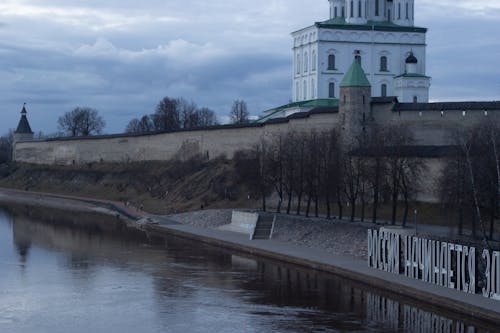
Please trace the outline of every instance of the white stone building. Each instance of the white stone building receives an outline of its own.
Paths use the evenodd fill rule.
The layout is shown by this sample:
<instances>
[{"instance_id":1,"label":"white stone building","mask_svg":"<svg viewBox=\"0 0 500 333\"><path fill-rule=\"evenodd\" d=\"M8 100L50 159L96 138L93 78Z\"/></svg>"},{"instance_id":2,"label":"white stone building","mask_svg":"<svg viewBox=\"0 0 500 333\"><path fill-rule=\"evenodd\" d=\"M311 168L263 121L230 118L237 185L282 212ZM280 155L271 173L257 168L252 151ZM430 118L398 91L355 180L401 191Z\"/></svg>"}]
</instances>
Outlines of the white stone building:
<instances>
[{"instance_id":1,"label":"white stone building","mask_svg":"<svg viewBox=\"0 0 500 333\"><path fill-rule=\"evenodd\" d=\"M299 30L292 33L293 41L293 102L338 98L340 82L356 55L360 56L363 69L371 84L372 96L396 96L400 102L428 102L429 96L430 79L426 74L426 35L427 29L414 26L414 0L330 0L330 19Z\"/></svg>"}]
</instances>

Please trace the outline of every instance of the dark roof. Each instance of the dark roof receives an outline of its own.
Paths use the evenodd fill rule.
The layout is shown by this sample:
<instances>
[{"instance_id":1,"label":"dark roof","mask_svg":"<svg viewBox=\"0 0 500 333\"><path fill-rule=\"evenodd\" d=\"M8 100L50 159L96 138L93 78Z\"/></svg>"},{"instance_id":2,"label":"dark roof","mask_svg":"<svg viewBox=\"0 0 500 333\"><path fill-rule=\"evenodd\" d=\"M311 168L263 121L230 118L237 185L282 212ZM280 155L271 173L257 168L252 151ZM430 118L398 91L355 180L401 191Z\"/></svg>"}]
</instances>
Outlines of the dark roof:
<instances>
[{"instance_id":1,"label":"dark roof","mask_svg":"<svg viewBox=\"0 0 500 333\"><path fill-rule=\"evenodd\" d=\"M440 146L418 145L412 146L395 146L376 148L362 148L351 152L353 155L373 157L382 156L386 157L393 156L427 158L437 158L450 156L454 156L457 152L459 148L458 146L450 145Z\"/></svg>"},{"instance_id":2,"label":"dark roof","mask_svg":"<svg viewBox=\"0 0 500 333\"><path fill-rule=\"evenodd\" d=\"M121 138L157 135L171 133L177 133L191 131L205 131L229 129L252 128L262 127L269 124L286 123L293 119L300 119L309 117L313 114L332 113L338 113L338 107L317 107L308 112L297 112L285 118L273 118L261 123L232 124L224 125L219 125L186 129L182 129L169 131L161 131L141 133L127 133L103 135L89 136L85 137L81 136L75 137L62 137L46 139L45 141L60 141L83 140L95 140L104 139Z\"/></svg>"},{"instance_id":3,"label":"dark roof","mask_svg":"<svg viewBox=\"0 0 500 333\"><path fill-rule=\"evenodd\" d=\"M412 51L409 56L406 58L405 62L408 63L414 63L414 64L418 63L418 60L414 55Z\"/></svg>"},{"instance_id":4,"label":"dark roof","mask_svg":"<svg viewBox=\"0 0 500 333\"><path fill-rule=\"evenodd\" d=\"M394 111L436 111L459 110L467 111L470 110L500 110L500 101L494 101L490 102L449 102L427 103L399 103L394 106Z\"/></svg>"},{"instance_id":5,"label":"dark roof","mask_svg":"<svg viewBox=\"0 0 500 333\"><path fill-rule=\"evenodd\" d=\"M338 106L330 107L325 107L319 106L321 107L316 107L312 109L307 113L312 114L316 114L333 113L337 113L339 112L339 108Z\"/></svg>"},{"instance_id":6,"label":"dark roof","mask_svg":"<svg viewBox=\"0 0 500 333\"><path fill-rule=\"evenodd\" d=\"M394 103L398 103L398 100L396 96L388 96L384 97L372 97L371 99L371 103L374 104L381 104Z\"/></svg>"},{"instance_id":7,"label":"dark roof","mask_svg":"<svg viewBox=\"0 0 500 333\"><path fill-rule=\"evenodd\" d=\"M29 124L29 122L26 115L27 113L25 106L23 106L23 108L21 112L21 118L19 122L18 126L15 132L17 134L33 134L33 133Z\"/></svg>"},{"instance_id":8,"label":"dark roof","mask_svg":"<svg viewBox=\"0 0 500 333\"><path fill-rule=\"evenodd\" d=\"M418 32L423 33L427 32L427 28L417 27L412 27L402 26L386 21L369 21L365 24L350 24L346 23L345 18L340 18L340 17L321 22L316 22L315 25L320 28L339 29L354 30L377 31L391 31L414 32Z\"/></svg>"}]
</instances>

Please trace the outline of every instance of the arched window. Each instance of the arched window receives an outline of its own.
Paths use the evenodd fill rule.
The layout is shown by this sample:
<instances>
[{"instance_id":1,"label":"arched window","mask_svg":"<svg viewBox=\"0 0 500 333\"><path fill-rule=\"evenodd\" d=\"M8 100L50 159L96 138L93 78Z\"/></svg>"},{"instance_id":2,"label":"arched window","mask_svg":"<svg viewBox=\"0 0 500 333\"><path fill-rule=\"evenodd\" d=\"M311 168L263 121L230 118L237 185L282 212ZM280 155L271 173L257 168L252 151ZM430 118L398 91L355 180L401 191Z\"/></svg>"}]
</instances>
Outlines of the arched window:
<instances>
[{"instance_id":1,"label":"arched window","mask_svg":"<svg viewBox=\"0 0 500 333\"><path fill-rule=\"evenodd\" d=\"M314 79L312 79L311 82L311 99L314 99L316 94L314 82Z\"/></svg>"},{"instance_id":2,"label":"arched window","mask_svg":"<svg viewBox=\"0 0 500 333\"><path fill-rule=\"evenodd\" d=\"M338 14L337 16L337 10L338 10L336 6L334 9L334 18L337 18Z\"/></svg>"},{"instance_id":3,"label":"arched window","mask_svg":"<svg viewBox=\"0 0 500 333\"><path fill-rule=\"evenodd\" d=\"M358 3L358 17L362 17L362 5L361 0L359 0Z\"/></svg>"},{"instance_id":4,"label":"arched window","mask_svg":"<svg viewBox=\"0 0 500 333\"><path fill-rule=\"evenodd\" d=\"M381 95L382 97L386 97L387 95L387 86L386 84L382 84L381 87Z\"/></svg>"},{"instance_id":5,"label":"arched window","mask_svg":"<svg viewBox=\"0 0 500 333\"><path fill-rule=\"evenodd\" d=\"M417 103L418 101L418 97L417 96L413 96L413 103Z\"/></svg>"},{"instance_id":6,"label":"arched window","mask_svg":"<svg viewBox=\"0 0 500 333\"><path fill-rule=\"evenodd\" d=\"M354 17L354 5L353 0L351 0L350 3L350 16L351 18Z\"/></svg>"},{"instance_id":7,"label":"arched window","mask_svg":"<svg viewBox=\"0 0 500 333\"><path fill-rule=\"evenodd\" d=\"M299 74L300 74L300 55L297 55L296 64L296 73Z\"/></svg>"},{"instance_id":8,"label":"arched window","mask_svg":"<svg viewBox=\"0 0 500 333\"><path fill-rule=\"evenodd\" d=\"M312 56L311 59L312 57L311 61L312 61L311 67L312 71L315 71L316 69L316 51L312 51Z\"/></svg>"},{"instance_id":9,"label":"arched window","mask_svg":"<svg viewBox=\"0 0 500 333\"><path fill-rule=\"evenodd\" d=\"M335 67L336 64L335 63L335 56L334 54L330 54L328 57L328 70L333 70L337 69Z\"/></svg>"},{"instance_id":10,"label":"arched window","mask_svg":"<svg viewBox=\"0 0 500 333\"><path fill-rule=\"evenodd\" d=\"M345 17L345 8L343 5L342 10L342 17Z\"/></svg>"},{"instance_id":11,"label":"arched window","mask_svg":"<svg viewBox=\"0 0 500 333\"><path fill-rule=\"evenodd\" d=\"M401 3L398 3L398 19L401 19Z\"/></svg>"},{"instance_id":12,"label":"arched window","mask_svg":"<svg viewBox=\"0 0 500 333\"><path fill-rule=\"evenodd\" d=\"M386 56L382 56L381 58L380 56L380 71L386 72L387 71L388 71L387 61L387 57Z\"/></svg>"},{"instance_id":13,"label":"arched window","mask_svg":"<svg viewBox=\"0 0 500 333\"><path fill-rule=\"evenodd\" d=\"M329 85L329 98L335 98L335 84L334 82L330 82Z\"/></svg>"},{"instance_id":14,"label":"arched window","mask_svg":"<svg viewBox=\"0 0 500 333\"><path fill-rule=\"evenodd\" d=\"M405 5L406 15L406 19L409 19L409 5L407 2Z\"/></svg>"},{"instance_id":15,"label":"arched window","mask_svg":"<svg viewBox=\"0 0 500 333\"><path fill-rule=\"evenodd\" d=\"M308 60L309 62L307 51L304 55L304 72L306 73L308 70Z\"/></svg>"},{"instance_id":16,"label":"arched window","mask_svg":"<svg viewBox=\"0 0 500 333\"><path fill-rule=\"evenodd\" d=\"M375 0L375 16L379 16L379 0Z\"/></svg>"},{"instance_id":17,"label":"arched window","mask_svg":"<svg viewBox=\"0 0 500 333\"><path fill-rule=\"evenodd\" d=\"M388 17L388 21L391 21L391 11L392 10L388 9L388 14L387 12Z\"/></svg>"},{"instance_id":18,"label":"arched window","mask_svg":"<svg viewBox=\"0 0 500 333\"><path fill-rule=\"evenodd\" d=\"M300 100L300 96L299 95L300 91L299 86L299 82L296 82L296 93L295 100L298 101Z\"/></svg>"},{"instance_id":19,"label":"arched window","mask_svg":"<svg viewBox=\"0 0 500 333\"><path fill-rule=\"evenodd\" d=\"M307 84L305 80L303 83L303 99L306 100L307 100Z\"/></svg>"}]
</instances>

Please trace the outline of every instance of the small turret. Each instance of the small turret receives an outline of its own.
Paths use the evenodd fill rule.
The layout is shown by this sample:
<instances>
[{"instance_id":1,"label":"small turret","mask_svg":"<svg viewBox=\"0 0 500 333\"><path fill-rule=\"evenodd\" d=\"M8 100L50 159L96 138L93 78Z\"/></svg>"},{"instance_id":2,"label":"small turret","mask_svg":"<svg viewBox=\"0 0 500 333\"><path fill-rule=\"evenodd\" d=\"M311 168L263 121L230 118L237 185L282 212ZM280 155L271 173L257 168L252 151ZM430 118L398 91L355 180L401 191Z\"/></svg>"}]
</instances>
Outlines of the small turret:
<instances>
[{"instance_id":1,"label":"small turret","mask_svg":"<svg viewBox=\"0 0 500 333\"><path fill-rule=\"evenodd\" d=\"M406 58L405 63L405 72L408 74L417 74L417 70L418 60L414 55L413 52L410 52L409 56Z\"/></svg>"},{"instance_id":2,"label":"small turret","mask_svg":"<svg viewBox=\"0 0 500 333\"><path fill-rule=\"evenodd\" d=\"M15 132L14 133L14 142L23 141L28 141L33 140L34 134L32 130L31 129L29 122L27 118L26 103L24 103L21 113L21 118L19 122L18 126Z\"/></svg>"}]
</instances>

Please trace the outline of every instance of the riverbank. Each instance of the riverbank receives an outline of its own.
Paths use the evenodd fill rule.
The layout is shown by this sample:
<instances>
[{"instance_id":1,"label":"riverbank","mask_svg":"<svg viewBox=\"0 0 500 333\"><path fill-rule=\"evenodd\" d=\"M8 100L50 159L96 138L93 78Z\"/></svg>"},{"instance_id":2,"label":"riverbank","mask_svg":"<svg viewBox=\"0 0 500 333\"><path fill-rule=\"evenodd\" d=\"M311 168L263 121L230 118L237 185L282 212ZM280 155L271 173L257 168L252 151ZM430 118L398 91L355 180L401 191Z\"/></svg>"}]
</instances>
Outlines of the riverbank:
<instances>
[{"instance_id":1,"label":"riverbank","mask_svg":"<svg viewBox=\"0 0 500 333\"><path fill-rule=\"evenodd\" d=\"M368 268L366 264L366 230L371 226L368 224L326 221L319 219L305 219L300 217L278 216L275 232L272 240L258 240L250 241L247 236L225 231L217 230L216 227L230 222L230 210L206 210L202 211L164 216L148 216L149 223L139 225L132 223L128 224L142 229L154 236L173 235L245 253L290 263L304 267L336 274L381 290L429 304L454 313L460 313L474 320L483 320L500 325L500 302L484 298L479 295L470 295L392 274ZM111 215L118 215L132 222L134 218L147 217L145 213L121 203L73 197L0 189L0 202L47 206L60 209L99 212Z\"/></svg>"}]
</instances>

